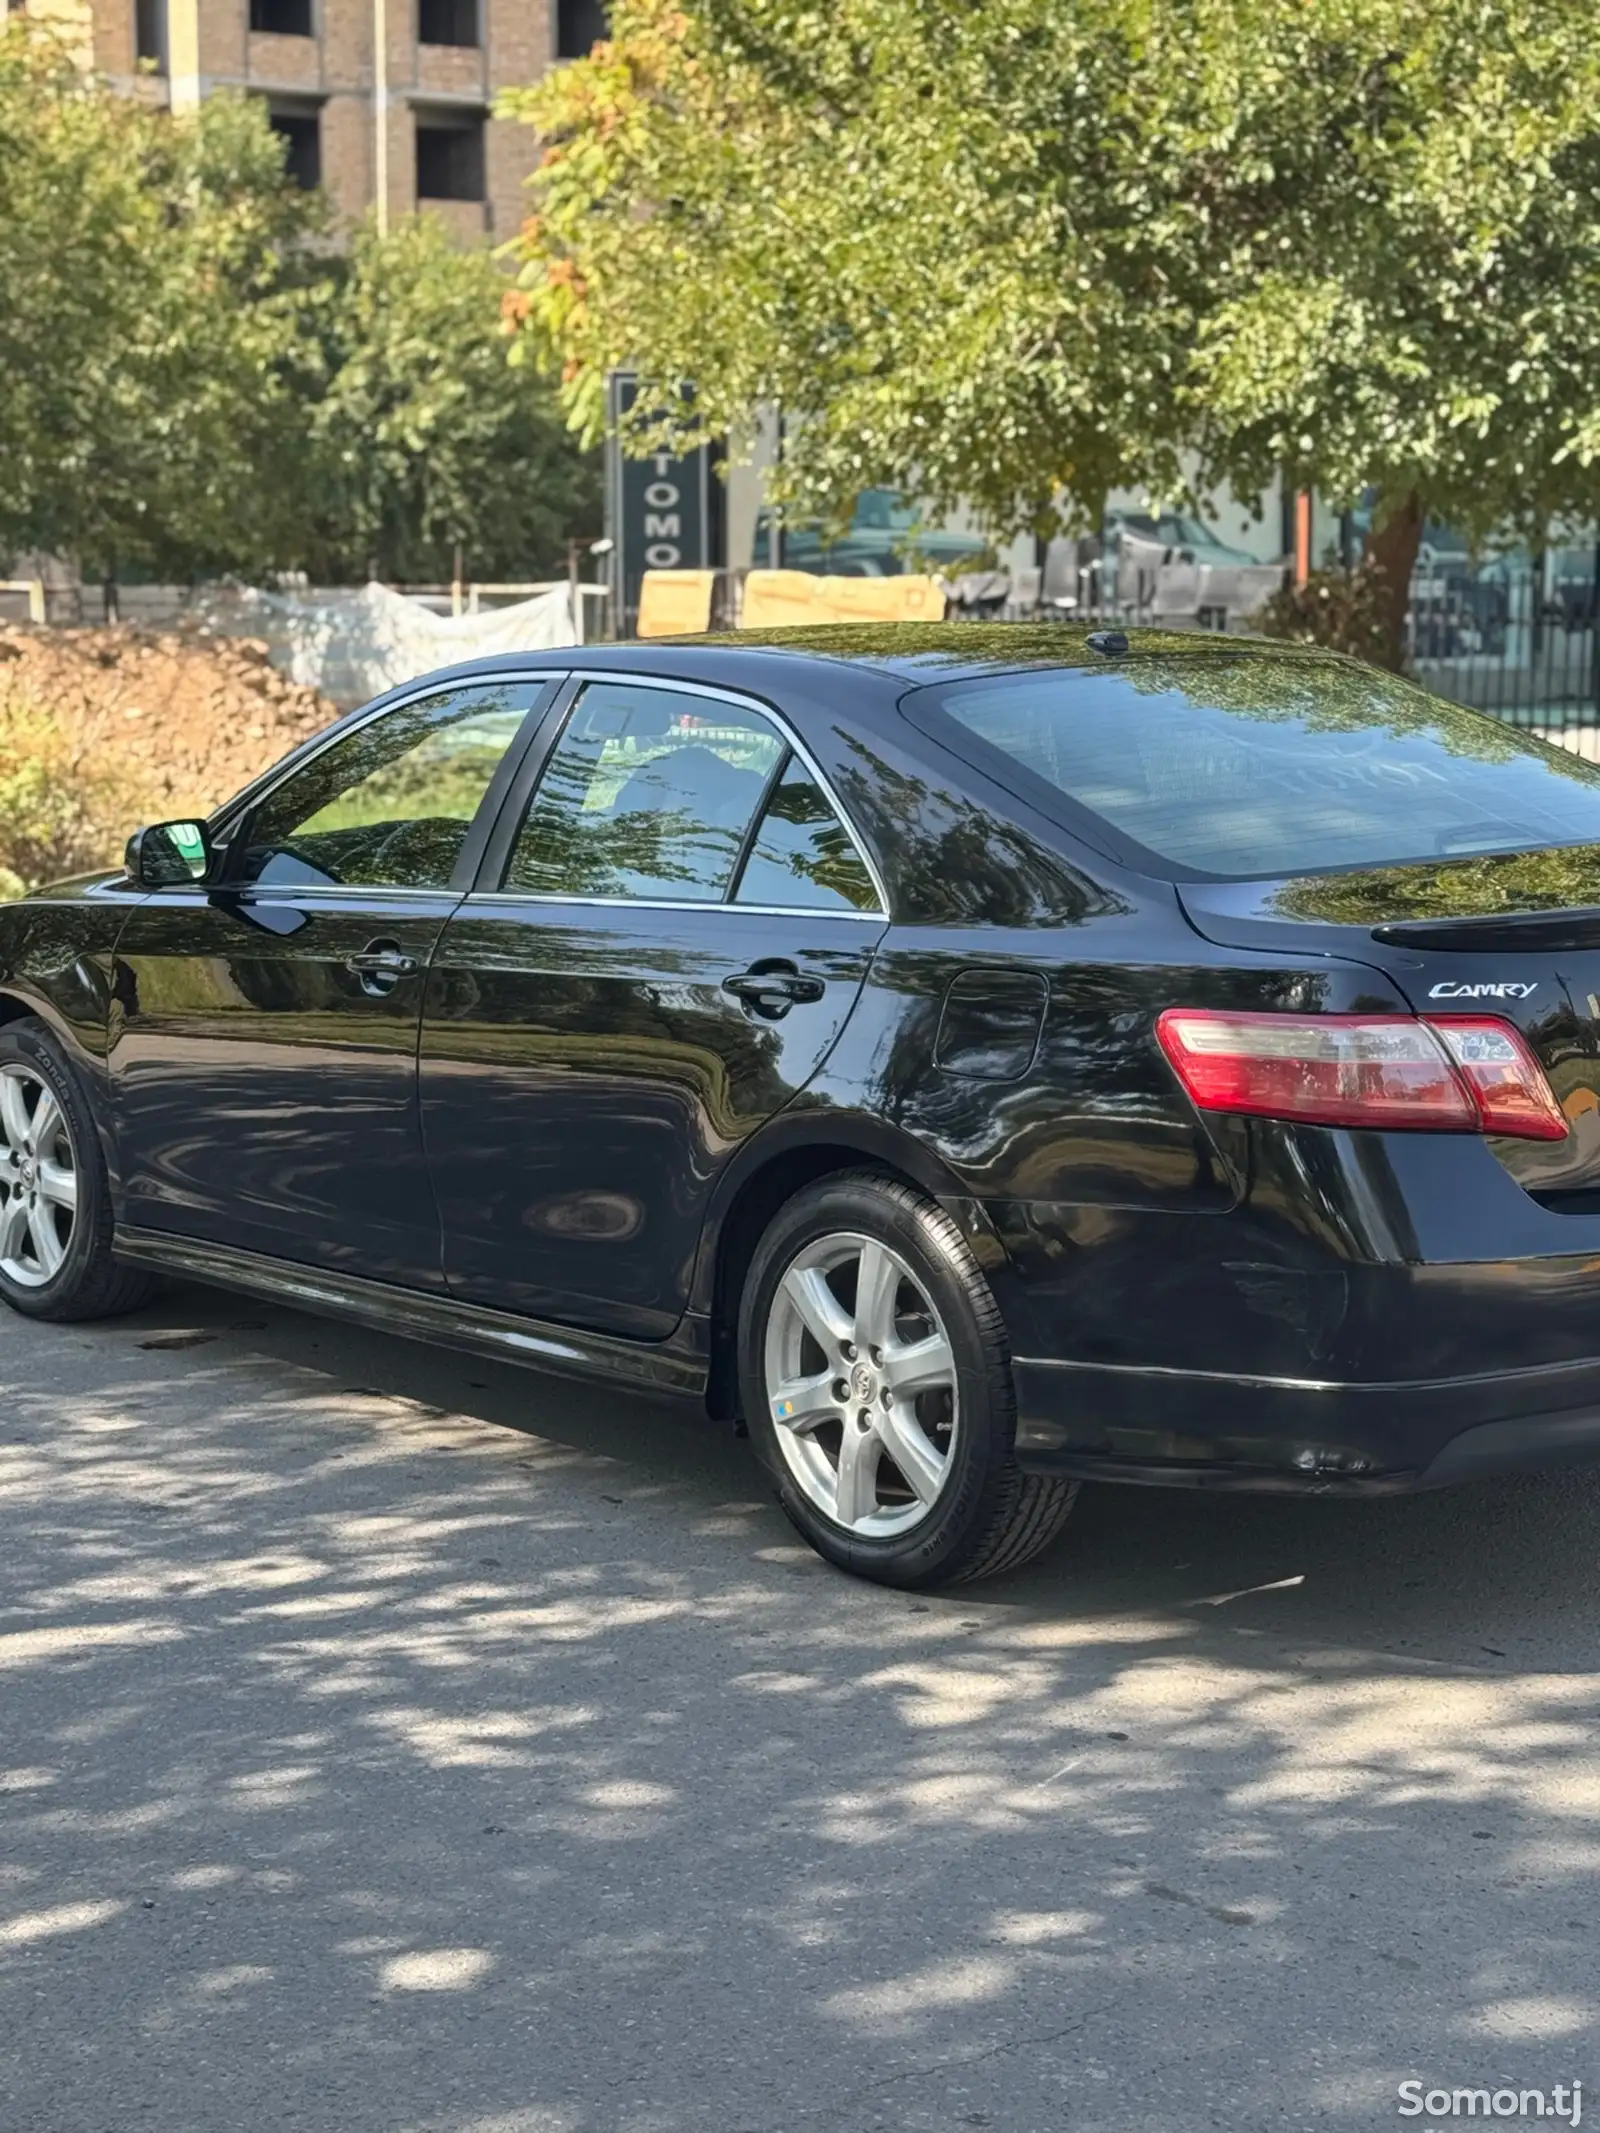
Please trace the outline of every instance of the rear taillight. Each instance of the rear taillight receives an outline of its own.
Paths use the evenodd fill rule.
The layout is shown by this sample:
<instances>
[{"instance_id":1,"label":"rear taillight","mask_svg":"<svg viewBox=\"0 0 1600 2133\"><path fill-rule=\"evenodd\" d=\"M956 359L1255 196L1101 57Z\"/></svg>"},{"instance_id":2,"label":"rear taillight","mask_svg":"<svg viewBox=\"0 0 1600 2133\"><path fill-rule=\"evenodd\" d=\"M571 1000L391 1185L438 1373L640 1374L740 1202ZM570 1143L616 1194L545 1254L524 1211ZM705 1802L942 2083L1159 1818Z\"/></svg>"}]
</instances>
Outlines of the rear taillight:
<instances>
[{"instance_id":1,"label":"rear taillight","mask_svg":"<svg viewBox=\"0 0 1600 2133\"><path fill-rule=\"evenodd\" d=\"M1162 1048L1191 1098L1201 1109L1339 1126L1486 1133L1547 1140L1566 1138L1567 1125L1544 1074L1518 1030L1497 1017L1323 1016L1174 1009L1160 1015L1156 1029Z\"/></svg>"},{"instance_id":2,"label":"rear taillight","mask_svg":"<svg viewBox=\"0 0 1600 2133\"><path fill-rule=\"evenodd\" d=\"M1455 1067L1473 1095L1483 1132L1530 1139L1555 1140L1566 1138L1569 1128L1549 1083L1522 1035L1509 1023L1497 1017L1435 1016L1427 1018L1427 1027L1441 1039Z\"/></svg>"}]
</instances>

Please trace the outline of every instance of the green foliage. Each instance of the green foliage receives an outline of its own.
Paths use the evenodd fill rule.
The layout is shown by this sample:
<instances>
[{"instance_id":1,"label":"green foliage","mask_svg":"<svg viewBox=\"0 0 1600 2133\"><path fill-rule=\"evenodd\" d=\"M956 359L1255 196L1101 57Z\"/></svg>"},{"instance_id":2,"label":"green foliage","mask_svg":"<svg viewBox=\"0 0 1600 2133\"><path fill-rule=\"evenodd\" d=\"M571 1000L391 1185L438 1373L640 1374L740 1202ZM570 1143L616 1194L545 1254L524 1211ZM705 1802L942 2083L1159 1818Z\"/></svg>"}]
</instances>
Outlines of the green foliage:
<instances>
[{"instance_id":1,"label":"green foliage","mask_svg":"<svg viewBox=\"0 0 1600 2133\"><path fill-rule=\"evenodd\" d=\"M550 388L531 370L510 365L501 316L506 281L490 255L457 249L435 218L406 219L383 237L369 225L358 232L348 257L330 260L306 313L315 335L315 381L304 416L303 468L305 500L290 561L323 582L360 578L374 562L381 577L414 582L449 578L458 542L473 576L487 579L529 576L561 565L568 534L599 530L600 488L597 456L583 453L567 429Z\"/></svg>"},{"instance_id":2,"label":"green foliage","mask_svg":"<svg viewBox=\"0 0 1600 2133\"><path fill-rule=\"evenodd\" d=\"M296 330L285 286L285 249L314 223L314 207L283 175L283 150L257 104L217 97L192 114L170 117L82 78L50 37L15 17L0 32L0 548L68 553L93 572L126 565L179 576L207 561L252 561L270 540L268 500L246 502L285 405L284 363Z\"/></svg>"},{"instance_id":3,"label":"green foliage","mask_svg":"<svg viewBox=\"0 0 1600 2133\"><path fill-rule=\"evenodd\" d=\"M558 563L565 534L598 526L599 475L567 430L550 387L508 361L503 274L483 251L458 252L437 222L408 220L386 237L360 230L348 255L310 241L328 232L325 205L286 178L284 147L257 100L215 95L193 112L165 113L81 73L50 33L18 16L0 24L0 547L69 555L90 575L119 572L173 578L296 567L324 579L447 577L459 541L476 576L527 575Z\"/></svg>"},{"instance_id":4,"label":"green foliage","mask_svg":"<svg viewBox=\"0 0 1600 2133\"><path fill-rule=\"evenodd\" d=\"M1349 570L1334 566L1310 574L1304 585L1290 585L1271 596L1250 620L1250 626L1265 636L1344 652L1378 663L1386 663L1390 617L1386 589L1374 565L1365 562Z\"/></svg>"},{"instance_id":5,"label":"green foliage","mask_svg":"<svg viewBox=\"0 0 1600 2133\"><path fill-rule=\"evenodd\" d=\"M1590 844L1360 870L1354 873L1308 877L1286 883L1273 894L1273 906L1286 917L1369 927L1397 919L1491 917L1510 912L1592 908L1600 897L1600 850Z\"/></svg>"},{"instance_id":6,"label":"green foliage","mask_svg":"<svg viewBox=\"0 0 1600 2133\"><path fill-rule=\"evenodd\" d=\"M108 862L119 852L129 822L138 818L147 798L132 778L75 750L51 709L10 685L0 689L0 902L42 882Z\"/></svg>"},{"instance_id":7,"label":"green foliage","mask_svg":"<svg viewBox=\"0 0 1600 2133\"><path fill-rule=\"evenodd\" d=\"M533 349L562 363L571 416L593 436L607 367L632 362L657 407L689 376L704 434L736 433L759 402L780 401L792 419L781 485L794 512L838 523L861 488L915 482L938 508L969 497L991 531L1051 527L1058 494L1072 517L1092 520L1113 485L1181 499L1186 476L1256 494L1279 470L1343 503L1374 485L1389 516L1413 499L1472 534L1600 513L1600 44L1581 0L952 0L617 0L612 41L508 103L548 141L522 240L521 323ZM1389 561L1395 583L1409 570L1403 541Z\"/></svg>"}]
</instances>

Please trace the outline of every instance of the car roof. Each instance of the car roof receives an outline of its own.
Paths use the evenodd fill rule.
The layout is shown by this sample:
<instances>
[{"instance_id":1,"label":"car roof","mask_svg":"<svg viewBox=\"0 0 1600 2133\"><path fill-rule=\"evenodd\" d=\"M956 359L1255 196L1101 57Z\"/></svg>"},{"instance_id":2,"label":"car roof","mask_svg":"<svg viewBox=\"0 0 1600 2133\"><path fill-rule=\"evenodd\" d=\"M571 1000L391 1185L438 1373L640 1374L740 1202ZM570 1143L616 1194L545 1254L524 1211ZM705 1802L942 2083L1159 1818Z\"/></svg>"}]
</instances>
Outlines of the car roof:
<instances>
[{"instance_id":1,"label":"car roof","mask_svg":"<svg viewBox=\"0 0 1600 2133\"><path fill-rule=\"evenodd\" d=\"M1101 671L1148 657L1208 660L1270 657L1325 661L1334 655L1304 647L1216 632L1127 629L1127 651L1110 651L1090 641L1111 627L1061 623L872 623L811 626L599 644L493 655L439 671L430 681L512 670L526 671L530 661L574 671L625 671L755 688L774 685L786 669L794 680L828 662L921 685L1043 667Z\"/></svg>"}]
</instances>

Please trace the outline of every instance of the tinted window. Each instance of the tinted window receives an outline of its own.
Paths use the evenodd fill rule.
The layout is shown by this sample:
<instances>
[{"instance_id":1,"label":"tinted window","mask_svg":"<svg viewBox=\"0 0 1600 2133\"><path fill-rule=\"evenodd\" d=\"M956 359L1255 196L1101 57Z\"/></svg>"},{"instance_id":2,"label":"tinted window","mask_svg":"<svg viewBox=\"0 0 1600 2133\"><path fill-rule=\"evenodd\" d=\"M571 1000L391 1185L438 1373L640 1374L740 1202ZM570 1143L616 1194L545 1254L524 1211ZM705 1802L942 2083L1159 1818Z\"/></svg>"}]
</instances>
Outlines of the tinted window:
<instances>
[{"instance_id":1,"label":"tinted window","mask_svg":"<svg viewBox=\"0 0 1600 2133\"><path fill-rule=\"evenodd\" d=\"M739 883L736 901L785 907L879 910L879 899L860 855L816 780L799 760L791 756L764 812Z\"/></svg>"},{"instance_id":2,"label":"tinted window","mask_svg":"<svg viewBox=\"0 0 1600 2133\"><path fill-rule=\"evenodd\" d=\"M1582 760L1377 671L1327 662L1210 656L1136 659L1116 672L1034 671L927 691L927 699L998 753L1094 812L1146 849L1187 870L1262 876L1600 840L1600 772Z\"/></svg>"},{"instance_id":3,"label":"tinted window","mask_svg":"<svg viewBox=\"0 0 1600 2133\"><path fill-rule=\"evenodd\" d=\"M241 867L233 878L273 885L331 884L442 889L449 886L466 833L540 686L520 682L424 698L391 711L334 745L277 789L250 820Z\"/></svg>"},{"instance_id":4,"label":"tinted window","mask_svg":"<svg viewBox=\"0 0 1600 2133\"><path fill-rule=\"evenodd\" d=\"M580 696L543 775L513 855L506 886L548 894L716 901L726 894L744 839L786 745L761 714L663 688L596 682Z\"/></svg>"}]
</instances>

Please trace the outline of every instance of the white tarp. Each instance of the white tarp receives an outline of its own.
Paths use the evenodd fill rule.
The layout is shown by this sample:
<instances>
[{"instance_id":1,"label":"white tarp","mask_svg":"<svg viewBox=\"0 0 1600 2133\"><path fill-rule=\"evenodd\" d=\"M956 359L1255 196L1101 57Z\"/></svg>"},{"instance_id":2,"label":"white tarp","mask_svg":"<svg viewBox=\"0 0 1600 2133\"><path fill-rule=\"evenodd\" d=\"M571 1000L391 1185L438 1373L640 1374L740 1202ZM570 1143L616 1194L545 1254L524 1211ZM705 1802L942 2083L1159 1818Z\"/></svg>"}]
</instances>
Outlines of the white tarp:
<instances>
[{"instance_id":1,"label":"white tarp","mask_svg":"<svg viewBox=\"0 0 1600 2133\"><path fill-rule=\"evenodd\" d=\"M351 707L434 669L486 654L557 648L578 643L570 591L565 583L512 605L452 618L375 581L356 592L271 593L252 589L216 596L204 603L205 623L222 633L258 637L267 643L272 664L296 681L314 686L342 707Z\"/></svg>"}]
</instances>

